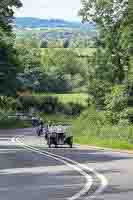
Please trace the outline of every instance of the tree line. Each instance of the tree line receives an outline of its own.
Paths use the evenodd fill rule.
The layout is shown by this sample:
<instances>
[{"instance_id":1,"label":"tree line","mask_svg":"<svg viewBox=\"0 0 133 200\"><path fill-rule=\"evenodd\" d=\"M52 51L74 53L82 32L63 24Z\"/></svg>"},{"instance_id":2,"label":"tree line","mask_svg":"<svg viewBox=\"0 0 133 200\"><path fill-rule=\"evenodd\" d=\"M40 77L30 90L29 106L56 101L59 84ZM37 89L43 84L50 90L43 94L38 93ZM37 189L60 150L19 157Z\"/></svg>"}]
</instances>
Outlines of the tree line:
<instances>
[{"instance_id":1,"label":"tree line","mask_svg":"<svg viewBox=\"0 0 133 200\"><path fill-rule=\"evenodd\" d=\"M94 98L98 110L99 109L105 110L108 118L112 123L118 123L122 121L125 123L129 123L129 119L131 122L133 117L133 112L132 108L133 104L133 73L132 75L133 68L132 61L133 57L132 50L132 37L133 39L132 30L133 22L132 13L133 15L132 9L133 5L130 1L126 0L82 0L82 7L79 12L79 15L82 17L83 21L92 21L96 23L97 29L97 47L96 54L89 61L90 66L92 66L93 70L90 70L89 79L89 92ZM128 118L130 114L130 119Z\"/></svg>"},{"instance_id":2,"label":"tree line","mask_svg":"<svg viewBox=\"0 0 133 200\"><path fill-rule=\"evenodd\" d=\"M96 104L96 109L106 111L106 116L109 121L114 124L123 123L128 123L132 122L133 114L132 105L133 107L133 67L132 63L133 59L133 52L132 47L133 39L133 34L132 30L133 25L132 21L133 19L132 4L126 0L82 0L82 7L79 12L79 14L83 20L83 22L88 21L95 23L97 28L96 45L96 52L91 56L87 55L87 60L78 57L76 53L71 49L68 48L68 41L65 40L64 47L59 50L49 53L47 47L44 52L44 49L37 49L33 48L29 49L23 43L18 48L15 44L15 36L12 30L12 25L14 13L13 9L14 7L18 8L22 6L21 2L19 0L9 1L2 0L0 6L0 93L1 101L7 97L11 96L16 97L21 91L30 90L34 92L72 92L77 91L79 92L84 91L93 97L92 102ZM46 41L43 41L43 46L48 47L47 46Z\"/></svg>"}]
</instances>

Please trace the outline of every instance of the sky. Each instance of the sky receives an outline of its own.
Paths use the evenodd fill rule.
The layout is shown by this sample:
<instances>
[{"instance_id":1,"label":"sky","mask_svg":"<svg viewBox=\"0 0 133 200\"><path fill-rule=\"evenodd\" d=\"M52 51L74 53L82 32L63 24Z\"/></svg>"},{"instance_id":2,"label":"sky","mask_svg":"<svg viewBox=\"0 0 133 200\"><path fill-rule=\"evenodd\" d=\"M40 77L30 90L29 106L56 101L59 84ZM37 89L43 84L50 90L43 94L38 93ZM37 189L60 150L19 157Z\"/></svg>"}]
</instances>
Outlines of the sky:
<instances>
[{"instance_id":1,"label":"sky","mask_svg":"<svg viewBox=\"0 0 133 200\"><path fill-rule=\"evenodd\" d=\"M48 19L49 18L55 18L76 21L81 19L77 16L77 15L79 8L80 10L81 5L80 0L21 0L23 4L23 7L19 9L17 9L16 14L17 17L33 17L44 18Z\"/></svg>"}]
</instances>

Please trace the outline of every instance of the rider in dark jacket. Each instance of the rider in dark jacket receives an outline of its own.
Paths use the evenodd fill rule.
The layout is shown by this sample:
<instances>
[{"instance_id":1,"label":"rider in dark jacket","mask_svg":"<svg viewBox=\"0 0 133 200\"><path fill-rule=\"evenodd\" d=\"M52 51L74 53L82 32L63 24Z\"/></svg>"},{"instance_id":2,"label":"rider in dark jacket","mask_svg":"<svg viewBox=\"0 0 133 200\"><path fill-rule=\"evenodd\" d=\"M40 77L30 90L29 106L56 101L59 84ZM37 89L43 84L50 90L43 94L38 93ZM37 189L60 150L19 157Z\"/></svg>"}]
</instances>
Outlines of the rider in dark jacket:
<instances>
[{"instance_id":1,"label":"rider in dark jacket","mask_svg":"<svg viewBox=\"0 0 133 200\"><path fill-rule=\"evenodd\" d=\"M39 124L38 135L39 137L43 132L43 121L41 120Z\"/></svg>"}]
</instances>

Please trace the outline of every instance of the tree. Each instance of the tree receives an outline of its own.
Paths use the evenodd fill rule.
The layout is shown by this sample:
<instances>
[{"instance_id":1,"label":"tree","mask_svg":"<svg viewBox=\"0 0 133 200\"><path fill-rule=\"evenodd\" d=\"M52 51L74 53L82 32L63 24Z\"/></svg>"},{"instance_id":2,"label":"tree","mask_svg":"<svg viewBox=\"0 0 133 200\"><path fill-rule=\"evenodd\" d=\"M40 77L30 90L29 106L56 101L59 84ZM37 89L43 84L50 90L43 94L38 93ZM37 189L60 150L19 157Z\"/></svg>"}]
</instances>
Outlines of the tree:
<instances>
[{"instance_id":1,"label":"tree","mask_svg":"<svg viewBox=\"0 0 133 200\"><path fill-rule=\"evenodd\" d=\"M101 105L103 104L102 108L106 109L107 113L111 113L112 121L118 123L121 118L122 120L122 115L128 117L122 110L127 110L127 103L123 103L127 97L128 80L127 79L127 71L125 74L125 67L127 70L127 65L130 72L131 68L131 64L128 63L131 62L131 51L132 53L131 42L129 46L129 39L131 40L132 36L130 26L130 24L132 28L132 12L130 12L128 17L128 8L131 10L132 6L131 5L128 7L128 0L82 0L82 7L79 13L82 17L83 21L90 21L96 23L97 29L97 49L93 64L94 71L92 74L91 81L89 81L89 90L94 93L93 95L96 101L101 100L97 102ZM123 89L122 93L118 89L122 87ZM130 28L130 34L127 33ZM107 83L108 87L104 84ZM121 109L118 108L122 105ZM112 113L116 110L115 114ZM112 92L115 91L115 93Z\"/></svg>"},{"instance_id":2,"label":"tree","mask_svg":"<svg viewBox=\"0 0 133 200\"><path fill-rule=\"evenodd\" d=\"M98 48L96 58L99 61L95 63L100 69L104 67L104 71L108 70L109 68L113 68L110 72L110 74L113 78L113 84L115 83L119 83L121 84L125 78L124 70L124 66L127 65L128 61L128 51L127 44L128 39L126 36L125 41L125 47L123 44L123 27L124 29L126 22L127 24L128 8L128 0L117 0L113 1L107 0L83 0L82 3L83 6L79 13L82 17L84 22L85 21L92 21L96 23L97 27L97 48ZM99 50L104 49L104 52Z\"/></svg>"},{"instance_id":3,"label":"tree","mask_svg":"<svg viewBox=\"0 0 133 200\"><path fill-rule=\"evenodd\" d=\"M29 90L33 91L37 90L40 86L40 79L42 79L43 73L44 71L42 67L41 60L41 50L36 48L26 49L28 48L21 47L19 50L19 59L22 67L22 71L19 75L18 77L21 84L20 90Z\"/></svg>"},{"instance_id":4,"label":"tree","mask_svg":"<svg viewBox=\"0 0 133 200\"><path fill-rule=\"evenodd\" d=\"M44 70L48 75L48 77L52 80L56 80L57 85L56 83L55 85L55 81L51 81L50 86L52 83L52 88L57 91L67 91L71 91L75 89L76 88L77 90L82 87L82 88L86 87L86 83L88 74L88 67L85 61L81 58L79 58L78 54L75 50L67 48L68 49L63 48L59 49L49 49L49 48L42 51L42 62L44 66Z\"/></svg>"},{"instance_id":5,"label":"tree","mask_svg":"<svg viewBox=\"0 0 133 200\"><path fill-rule=\"evenodd\" d=\"M68 48L69 46L69 40L65 40L63 43L63 48Z\"/></svg>"},{"instance_id":6,"label":"tree","mask_svg":"<svg viewBox=\"0 0 133 200\"><path fill-rule=\"evenodd\" d=\"M15 8L19 8L23 5L22 4L20 0L1 0L0 5L0 26L2 30L8 34L11 34L11 30L12 28L11 23L12 25L14 14L14 6Z\"/></svg>"},{"instance_id":7,"label":"tree","mask_svg":"<svg viewBox=\"0 0 133 200\"><path fill-rule=\"evenodd\" d=\"M40 48L48 48L48 41L43 40L41 43Z\"/></svg>"},{"instance_id":8,"label":"tree","mask_svg":"<svg viewBox=\"0 0 133 200\"><path fill-rule=\"evenodd\" d=\"M0 7L0 96L11 96L16 94L17 86L18 88L17 74L19 71L19 64L18 53L16 49L14 47L14 34L13 36L11 25L14 13L13 7L19 8L22 4L19 0L12 0L4 1L6 0L1 0Z\"/></svg>"}]
</instances>

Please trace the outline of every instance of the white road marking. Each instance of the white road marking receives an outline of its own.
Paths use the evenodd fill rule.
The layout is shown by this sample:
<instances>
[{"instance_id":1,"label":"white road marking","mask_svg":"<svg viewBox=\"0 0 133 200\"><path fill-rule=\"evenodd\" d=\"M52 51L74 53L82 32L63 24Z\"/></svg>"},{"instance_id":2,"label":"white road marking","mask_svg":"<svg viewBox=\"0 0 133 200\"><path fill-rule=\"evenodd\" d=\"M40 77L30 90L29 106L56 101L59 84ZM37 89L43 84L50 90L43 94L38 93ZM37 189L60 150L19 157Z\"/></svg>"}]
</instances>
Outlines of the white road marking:
<instances>
[{"instance_id":1,"label":"white road marking","mask_svg":"<svg viewBox=\"0 0 133 200\"><path fill-rule=\"evenodd\" d=\"M76 188L81 186L81 184L63 184L59 185L60 184L56 185L44 185L30 186L23 186L23 190L35 190L33 191L38 190L44 189L42 190L47 189L59 189L63 188L61 189L66 188ZM6 188L8 187L4 187L2 188L1 186L0 191L5 191L3 192L8 191L15 191L22 190L22 188L20 187L14 187L12 186L10 187Z\"/></svg>"},{"instance_id":2,"label":"white road marking","mask_svg":"<svg viewBox=\"0 0 133 200\"><path fill-rule=\"evenodd\" d=\"M71 197L67 198L67 200L75 200L79 198L83 195L86 194L91 187L93 183L92 177L89 175L78 166L80 164L78 163L75 164L77 165L71 164L67 161L64 160L65 158L62 159L62 158L57 157L57 155L53 155L55 156L49 154L49 155L43 152L42 152L39 150L30 146L26 145L20 141L19 142L18 138L16 138L16 141L22 145L23 145L23 147L27 149L32 151L33 152L40 153L38 154L44 155L51 158L59 161L63 163L71 168L72 168L76 171L77 171L86 178L86 183L83 189L81 190L76 194Z\"/></svg>"},{"instance_id":3,"label":"white road marking","mask_svg":"<svg viewBox=\"0 0 133 200\"><path fill-rule=\"evenodd\" d=\"M19 149L21 148L0 148L0 152L5 151L10 151L8 152L13 151L24 151L24 149L23 148Z\"/></svg>"},{"instance_id":4,"label":"white road marking","mask_svg":"<svg viewBox=\"0 0 133 200\"><path fill-rule=\"evenodd\" d=\"M14 136L11 140L11 142L15 143L15 139Z\"/></svg>"},{"instance_id":5,"label":"white road marking","mask_svg":"<svg viewBox=\"0 0 133 200\"><path fill-rule=\"evenodd\" d=\"M25 148L38 153L44 155L48 157L50 157L56 160L58 160L62 162L68 166L71 167L82 174L82 175L86 177L87 182L84 188L79 192L73 196L67 199L70 200L75 200L79 198L85 194L89 191L93 183L92 177L91 177L83 170L86 170L92 173L101 181L101 185L100 186L91 197L88 198L94 199L100 194L104 191L108 184L108 182L106 178L101 174L97 172L97 171L93 169L88 167L87 165L81 164L75 161L68 158L51 153L43 150L43 152L42 152L38 149L34 147L27 145L23 143L17 138L15 140L15 138L13 139L19 143L25 147L23 148ZM84 198L87 199L88 197ZM70 164L71 163L73 164Z\"/></svg>"},{"instance_id":6,"label":"white road marking","mask_svg":"<svg viewBox=\"0 0 133 200\"><path fill-rule=\"evenodd\" d=\"M12 143L12 139L13 138L9 137L0 136L0 144L1 146L12 145L12 144L11 141Z\"/></svg>"},{"instance_id":7,"label":"white road marking","mask_svg":"<svg viewBox=\"0 0 133 200\"><path fill-rule=\"evenodd\" d=\"M68 171L72 172L74 170L69 167L65 165L61 165L57 166L55 165L53 166L45 166L39 167L41 166L37 167L32 167L16 168L4 169L0 169L0 174L20 174L24 173L39 174L47 173L48 175L48 173L57 174L61 172L68 172ZM81 176L72 176L71 174L71 177L79 178L80 177L81 179Z\"/></svg>"},{"instance_id":8,"label":"white road marking","mask_svg":"<svg viewBox=\"0 0 133 200\"><path fill-rule=\"evenodd\" d=\"M0 152L0 154L12 154L14 152Z\"/></svg>"}]
</instances>

